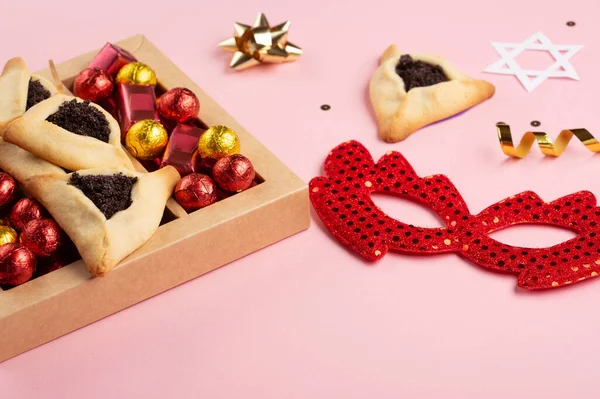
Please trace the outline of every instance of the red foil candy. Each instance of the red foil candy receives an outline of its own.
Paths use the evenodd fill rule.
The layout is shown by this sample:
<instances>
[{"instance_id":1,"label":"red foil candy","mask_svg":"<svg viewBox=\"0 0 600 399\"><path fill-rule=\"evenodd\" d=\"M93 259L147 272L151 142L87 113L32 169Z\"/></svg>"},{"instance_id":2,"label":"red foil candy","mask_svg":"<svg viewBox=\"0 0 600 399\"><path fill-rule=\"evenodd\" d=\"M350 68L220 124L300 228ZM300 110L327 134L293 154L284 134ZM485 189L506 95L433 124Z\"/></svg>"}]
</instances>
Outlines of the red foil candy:
<instances>
[{"instance_id":1,"label":"red foil candy","mask_svg":"<svg viewBox=\"0 0 600 399\"><path fill-rule=\"evenodd\" d=\"M36 258L27 248L15 243L11 243L0 246L0 284L3 284L15 286L24 283L30 279L35 271L36 265Z\"/></svg>"},{"instance_id":2,"label":"red foil candy","mask_svg":"<svg viewBox=\"0 0 600 399\"><path fill-rule=\"evenodd\" d=\"M169 90L158 99L158 113L164 118L178 123L182 123L194 118L198 115L200 108L200 102L194 93L186 88L178 87Z\"/></svg>"},{"instance_id":3,"label":"red foil candy","mask_svg":"<svg viewBox=\"0 0 600 399\"><path fill-rule=\"evenodd\" d=\"M212 204L217 201L217 189L215 184L210 177L202 174L193 173L181 179L176 186L174 192L174 196L177 202L189 213Z\"/></svg>"},{"instance_id":4,"label":"red foil candy","mask_svg":"<svg viewBox=\"0 0 600 399\"><path fill-rule=\"evenodd\" d=\"M106 99L111 96L114 88L114 84L110 75L102 69L94 68L87 68L80 72L76 77L73 88L74 93L77 97L94 102Z\"/></svg>"},{"instance_id":5,"label":"red foil candy","mask_svg":"<svg viewBox=\"0 0 600 399\"><path fill-rule=\"evenodd\" d=\"M123 141L130 127L137 122L144 120L153 120L160 122L156 106L156 99L154 89L151 85L136 85L118 84L116 98Z\"/></svg>"},{"instance_id":6,"label":"red foil candy","mask_svg":"<svg viewBox=\"0 0 600 399\"><path fill-rule=\"evenodd\" d=\"M58 248L60 241L61 231L56 222L50 219L43 219L39 220L34 220L26 224L20 236L21 244L30 250L35 256L48 256L54 252Z\"/></svg>"},{"instance_id":7,"label":"red foil candy","mask_svg":"<svg viewBox=\"0 0 600 399\"><path fill-rule=\"evenodd\" d=\"M23 230L26 224L33 220L41 219L43 214L41 205L38 202L31 198L23 198L16 203L13 207L11 212L9 216L9 220L11 224L16 230L21 231Z\"/></svg>"},{"instance_id":8,"label":"red foil candy","mask_svg":"<svg viewBox=\"0 0 600 399\"><path fill-rule=\"evenodd\" d=\"M0 171L0 207L10 204L14 199L16 194L17 184L15 180L8 174Z\"/></svg>"},{"instance_id":9,"label":"red foil candy","mask_svg":"<svg viewBox=\"0 0 600 399\"><path fill-rule=\"evenodd\" d=\"M316 177L310 183L310 199L317 213L331 233L342 243L364 258L374 261L382 258L389 250L417 254L431 254L454 252L487 269L518 275L518 286L528 289L545 289L576 283L597 276L600 271L600 209L593 194L587 191L578 192L547 203L534 193L529 191L518 194L492 205L477 215L472 215L458 191L445 175L436 175L422 178L416 175L408 161L398 152L388 152L375 164L369 152L359 142L351 141L336 147L325 160L326 177ZM577 237L554 246L543 248L516 247L496 241L488 235L500 229L523 223L540 223L568 228L578 233ZM372 193L390 193L419 202L435 211L447 225L442 228L428 228L409 225L386 215L371 199Z\"/></svg>"},{"instance_id":10,"label":"red foil candy","mask_svg":"<svg viewBox=\"0 0 600 399\"><path fill-rule=\"evenodd\" d=\"M253 166L249 159L239 153L219 159L215 164L213 170L213 178L220 188L226 191L233 192L240 192L250 187L255 177L255 171Z\"/></svg>"},{"instance_id":11,"label":"red foil candy","mask_svg":"<svg viewBox=\"0 0 600 399\"><path fill-rule=\"evenodd\" d=\"M160 166L163 167L170 165L176 168L182 176L184 176L196 171L195 164L196 160L194 156L197 148L199 139L204 130L196 127L180 124L178 124L172 132L168 143Z\"/></svg>"},{"instance_id":12,"label":"red foil candy","mask_svg":"<svg viewBox=\"0 0 600 399\"><path fill-rule=\"evenodd\" d=\"M98 68L103 70L113 77L114 77L123 66L133 62L137 61L133 55L127 51L108 42L98 53L90 63L87 68Z\"/></svg>"}]
</instances>

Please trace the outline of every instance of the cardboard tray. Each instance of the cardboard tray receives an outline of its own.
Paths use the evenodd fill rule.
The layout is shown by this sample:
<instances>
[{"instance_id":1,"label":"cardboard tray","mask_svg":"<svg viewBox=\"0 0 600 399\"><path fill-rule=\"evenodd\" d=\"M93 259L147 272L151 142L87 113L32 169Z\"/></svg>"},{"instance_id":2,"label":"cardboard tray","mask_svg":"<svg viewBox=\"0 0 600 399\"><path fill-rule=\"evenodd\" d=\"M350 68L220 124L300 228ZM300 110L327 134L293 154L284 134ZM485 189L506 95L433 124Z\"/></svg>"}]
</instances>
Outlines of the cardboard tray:
<instances>
[{"instance_id":1,"label":"cardboard tray","mask_svg":"<svg viewBox=\"0 0 600 399\"><path fill-rule=\"evenodd\" d=\"M224 124L235 130L240 138L243 154L251 160L258 174L264 180L261 184L188 215L173 199L169 201L162 224L148 242L125 259L107 277L97 278L90 274L81 260L7 291L0 291L0 362L8 359L112 314L308 228L310 223L308 192L307 184L292 172L217 104L175 65L141 34L116 43L133 54L140 61L148 64L156 71L160 84L166 88L187 87L197 95L201 103L200 119L207 125ZM77 74L85 68L99 50L95 50L55 66L66 87L71 87ZM51 79L50 69L35 72ZM139 170L144 168L137 162Z\"/></svg>"}]
</instances>

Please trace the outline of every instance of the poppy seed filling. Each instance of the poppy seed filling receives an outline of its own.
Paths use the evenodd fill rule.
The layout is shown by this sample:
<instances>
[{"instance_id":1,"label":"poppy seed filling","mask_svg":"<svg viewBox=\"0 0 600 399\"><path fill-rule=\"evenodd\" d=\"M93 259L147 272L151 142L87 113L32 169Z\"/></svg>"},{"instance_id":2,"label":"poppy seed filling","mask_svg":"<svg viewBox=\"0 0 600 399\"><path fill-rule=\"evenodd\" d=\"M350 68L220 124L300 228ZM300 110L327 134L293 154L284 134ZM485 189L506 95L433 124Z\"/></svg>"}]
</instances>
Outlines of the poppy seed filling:
<instances>
[{"instance_id":1,"label":"poppy seed filling","mask_svg":"<svg viewBox=\"0 0 600 399\"><path fill-rule=\"evenodd\" d=\"M51 94L38 80L34 80L30 78L28 85L28 92L27 97L26 110L27 110L40 102L45 100L49 98Z\"/></svg>"},{"instance_id":2,"label":"poppy seed filling","mask_svg":"<svg viewBox=\"0 0 600 399\"><path fill-rule=\"evenodd\" d=\"M433 65L420 61L414 61L410 55L405 54L401 56L399 62L396 67L396 73L402 78L407 92L413 88L429 86L440 83L445 82L449 80L442 69L439 65Z\"/></svg>"},{"instance_id":3,"label":"poppy seed filling","mask_svg":"<svg viewBox=\"0 0 600 399\"><path fill-rule=\"evenodd\" d=\"M81 175L76 172L71 175L69 184L74 186L81 190L87 198L89 198L108 220L115 214L130 207L132 203L131 195L133 187L139 178L126 176L121 173L113 175Z\"/></svg>"},{"instance_id":4,"label":"poppy seed filling","mask_svg":"<svg viewBox=\"0 0 600 399\"><path fill-rule=\"evenodd\" d=\"M81 102L74 98L73 100L67 101L60 105L57 111L49 116L46 120L68 131L78 135L87 136L95 138L106 143L109 141L110 131L109 123L103 113L90 104L88 100Z\"/></svg>"}]
</instances>

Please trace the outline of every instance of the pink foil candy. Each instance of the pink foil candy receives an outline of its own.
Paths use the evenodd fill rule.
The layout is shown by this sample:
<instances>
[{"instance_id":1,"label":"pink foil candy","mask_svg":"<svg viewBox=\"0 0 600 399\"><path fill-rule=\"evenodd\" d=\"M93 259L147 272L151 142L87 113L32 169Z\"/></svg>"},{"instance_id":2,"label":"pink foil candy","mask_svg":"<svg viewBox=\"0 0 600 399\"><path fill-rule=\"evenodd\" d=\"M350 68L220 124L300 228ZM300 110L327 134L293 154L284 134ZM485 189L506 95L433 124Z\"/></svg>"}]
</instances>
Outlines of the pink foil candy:
<instances>
[{"instance_id":1,"label":"pink foil candy","mask_svg":"<svg viewBox=\"0 0 600 399\"><path fill-rule=\"evenodd\" d=\"M102 69L110 75L114 77L123 66L138 60L130 53L123 49L108 42L98 53L90 63L87 68L97 68Z\"/></svg>"},{"instance_id":2,"label":"pink foil candy","mask_svg":"<svg viewBox=\"0 0 600 399\"><path fill-rule=\"evenodd\" d=\"M112 96L108 98L100 101L99 105L112 115L115 119L119 120L117 103L114 97L113 98Z\"/></svg>"},{"instance_id":3,"label":"pink foil candy","mask_svg":"<svg viewBox=\"0 0 600 399\"><path fill-rule=\"evenodd\" d=\"M126 134L130 127L138 121L150 119L160 122L156 106L156 99L154 89L151 85L135 85L117 84L117 102L122 135L123 141Z\"/></svg>"},{"instance_id":4,"label":"pink foil candy","mask_svg":"<svg viewBox=\"0 0 600 399\"><path fill-rule=\"evenodd\" d=\"M172 132L162 160L161 167L170 165L176 168L182 176L189 174L196 171L196 160L197 156L195 156L199 139L204 130L200 128L182 124L178 124Z\"/></svg>"},{"instance_id":5,"label":"pink foil candy","mask_svg":"<svg viewBox=\"0 0 600 399\"><path fill-rule=\"evenodd\" d=\"M151 160L139 160L140 164L148 171L150 172L158 170L161 166L161 164L162 160L160 156Z\"/></svg>"}]
</instances>

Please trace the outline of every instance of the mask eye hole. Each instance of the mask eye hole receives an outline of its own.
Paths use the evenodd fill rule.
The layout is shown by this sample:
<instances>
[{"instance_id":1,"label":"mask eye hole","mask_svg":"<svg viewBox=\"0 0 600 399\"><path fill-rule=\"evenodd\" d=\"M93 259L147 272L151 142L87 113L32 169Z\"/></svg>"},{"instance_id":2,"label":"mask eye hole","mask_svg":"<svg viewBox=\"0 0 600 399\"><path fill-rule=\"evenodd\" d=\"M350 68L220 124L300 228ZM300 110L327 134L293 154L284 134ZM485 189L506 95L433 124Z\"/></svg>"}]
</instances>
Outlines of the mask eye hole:
<instances>
[{"instance_id":1,"label":"mask eye hole","mask_svg":"<svg viewBox=\"0 0 600 399\"><path fill-rule=\"evenodd\" d=\"M495 240L507 245L520 247L535 248L541 248L550 247L564 242L578 236L574 231L566 228L552 225L538 224L523 224L510 226L492 233L489 236Z\"/></svg>"},{"instance_id":2,"label":"mask eye hole","mask_svg":"<svg viewBox=\"0 0 600 399\"><path fill-rule=\"evenodd\" d=\"M442 220L434 211L418 202L396 195L380 193L375 193L371 195L372 201L388 216L408 225L431 228L441 228L446 226Z\"/></svg>"}]
</instances>

